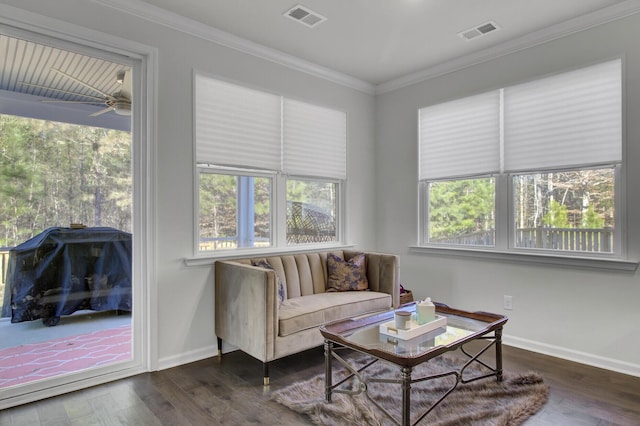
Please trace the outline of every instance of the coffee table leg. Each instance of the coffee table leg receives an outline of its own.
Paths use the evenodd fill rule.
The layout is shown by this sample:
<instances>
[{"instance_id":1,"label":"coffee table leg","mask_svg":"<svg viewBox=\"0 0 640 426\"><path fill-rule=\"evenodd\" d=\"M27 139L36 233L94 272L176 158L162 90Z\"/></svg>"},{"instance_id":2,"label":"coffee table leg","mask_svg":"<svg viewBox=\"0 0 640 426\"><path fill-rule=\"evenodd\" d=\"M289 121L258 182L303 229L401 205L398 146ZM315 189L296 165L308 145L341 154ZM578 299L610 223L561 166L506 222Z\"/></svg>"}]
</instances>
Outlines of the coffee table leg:
<instances>
[{"instance_id":1,"label":"coffee table leg","mask_svg":"<svg viewBox=\"0 0 640 426\"><path fill-rule=\"evenodd\" d=\"M411 395L411 381L412 367L403 367L401 371L402 371L402 426L410 426L410 417Z\"/></svg>"},{"instance_id":2,"label":"coffee table leg","mask_svg":"<svg viewBox=\"0 0 640 426\"><path fill-rule=\"evenodd\" d=\"M498 382L502 382L503 378L502 354L502 328L495 329L495 342L496 364L496 376Z\"/></svg>"},{"instance_id":3,"label":"coffee table leg","mask_svg":"<svg viewBox=\"0 0 640 426\"><path fill-rule=\"evenodd\" d=\"M332 354L333 344L331 341L325 340L324 348L325 358L325 398L326 402L331 402L332 384Z\"/></svg>"}]
</instances>

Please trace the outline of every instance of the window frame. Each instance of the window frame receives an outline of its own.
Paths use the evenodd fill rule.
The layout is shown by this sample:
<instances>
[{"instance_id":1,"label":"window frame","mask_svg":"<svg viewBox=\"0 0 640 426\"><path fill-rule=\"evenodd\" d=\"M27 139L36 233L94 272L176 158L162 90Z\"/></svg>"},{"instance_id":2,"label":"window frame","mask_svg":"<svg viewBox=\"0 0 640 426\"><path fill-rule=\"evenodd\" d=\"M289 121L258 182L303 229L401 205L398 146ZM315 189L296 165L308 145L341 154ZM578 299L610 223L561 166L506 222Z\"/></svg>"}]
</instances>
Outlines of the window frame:
<instances>
[{"instance_id":1,"label":"window frame","mask_svg":"<svg viewBox=\"0 0 640 426\"><path fill-rule=\"evenodd\" d=\"M276 179L277 173L268 171L260 171L249 169L232 168L211 166L200 164L196 164L196 182L195 186L196 190L195 203L196 201L195 221L194 223L196 228L195 235L196 234L194 252L203 255L211 253L248 250L258 249L255 247L248 247L212 250L200 250L201 237L200 218L200 177L204 174L214 174L228 176L245 176L255 178L265 178L271 180L271 193L269 197L271 207L269 216L271 232L269 238L269 248L273 247L275 239L274 232L275 222L274 203L276 196ZM236 196L236 203L239 201Z\"/></svg>"},{"instance_id":2,"label":"window frame","mask_svg":"<svg viewBox=\"0 0 640 426\"><path fill-rule=\"evenodd\" d=\"M534 255L551 256L565 258L597 258L615 260L626 260L626 229L624 215L626 204L622 196L624 184L623 179L623 164L610 165L614 171L614 229L619 230L614 238L612 252L608 253L589 252L520 247L516 247L515 238L516 229L515 210L515 191L513 183L514 176L524 174L528 172L487 174L447 179L448 180L478 179L491 177L495 179L495 197L494 201L495 211L495 245L469 245L432 242L429 238L429 183L438 182L443 180L424 180L419 182L419 244L414 248L444 248L452 250L466 250L488 252L506 253L511 252L523 255ZM543 173L598 169L607 166L592 166L592 167L545 170L537 170L528 173Z\"/></svg>"},{"instance_id":3,"label":"window frame","mask_svg":"<svg viewBox=\"0 0 640 426\"><path fill-rule=\"evenodd\" d=\"M512 262L538 263L589 268L623 270L631 271L636 269L639 261L627 259L626 190L625 170L627 166L626 151L626 133L625 128L626 118L624 64L623 58L618 58L621 62L621 93L622 97L621 114L621 141L622 157L619 164L592 164L581 167L561 167L550 170L518 171L517 172L505 171L497 173L445 178L449 180L480 178L490 176L495 177L495 246L474 246L458 244L434 243L429 241L429 183L440 179L430 179L418 180L418 244L410 246L410 252L496 260ZM513 184L513 176L529 173L559 172L573 170L584 170L598 168L613 165L615 194L614 207L615 211L614 224L616 231L613 249L611 253L603 253L572 251L564 251L549 249L534 249L515 246L515 190ZM545 79L544 75L537 79Z\"/></svg>"},{"instance_id":4,"label":"window frame","mask_svg":"<svg viewBox=\"0 0 640 426\"><path fill-rule=\"evenodd\" d=\"M609 168L613 168L614 204L614 230L620 230L620 236L617 231L614 234L612 252L589 252L573 250L566 250L564 251L551 249L516 247L516 218L514 176L526 174L528 172L510 173L506 174L506 184L508 188L509 217L508 238L508 243L507 247L509 250L546 254L550 255L560 253L567 257L586 257L624 259L623 241L626 241L625 234L625 228L621 219L622 211L622 204L620 191L622 176L621 172L622 168L622 164L613 164L608 166L604 165L579 168L573 168L546 170L538 170L530 173L557 173L564 172L593 170Z\"/></svg>"},{"instance_id":5,"label":"window frame","mask_svg":"<svg viewBox=\"0 0 640 426\"><path fill-rule=\"evenodd\" d=\"M345 238L345 200L347 177L346 167L348 159L348 113L333 106L326 106L277 94L262 88L231 80L194 69L193 74L194 87L193 106L194 110L193 137L194 192L193 255L185 260L188 266L208 263L207 259L224 257L228 258L301 251L312 249L326 249L346 247ZM196 87L200 78L215 80L219 83L238 86L239 88L279 97L281 113L280 120L281 131L280 136L280 165L278 170L255 169L262 166L251 166L219 164L212 164L210 159L198 159L198 140L197 111L198 107ZM272 205L271 216L271 246L210 250L201 251L199 247L200 241L200 174L203 167L223 174L232 170L240 174L251 174L260 173L273 174L271 201ZM324 110L330 114L338 113L344 116L342 133L344 146L340 148L344 157L337 161L344 170L338 177L339 170L327 170L328 176L302 176L291 170L287 171L285 155L288 134L285 134L285 123L287 119L284 115L286 102L303 104L306 108ZM286 179L303 180L336 183L336 241L328 243L311 243L288 245L286 239L287 226L286 221ZM332 127L334 137L337 130Z\"/></svg>"},{"instance_id":6,"label":"window frame","mask_svg":"<svg viewBox=\"0 0 640 426\"><path fill-rule=\"evenodd\" d=\"M343 196L344 192L344 181L338 179L324 178L306 177L289 175L285 175L281 185L284 190L284 202L280 203L284 208L284 222L283 233L279 234L278 241L282 241L282 246L290 249L301 248L313 248L334 247L343 245L344 225L344 212L343 208L344 204ZM330 242L312 243L288 244L287 239L286 209L288 200L286 192L288 180L307 181L311 181L321 183L326 183L335 185L335 204L336 202L335 211L336 218L335 228L336 236L335 241Z\"/></svg>"},{"instance_id":7,"label":"window frame","mask_svg":"<svg viewBox=\"0 0 640 426\"><path fill-rule=\"evenodd\" d=\"M344 246L343 236L344 232L344 180L337 179L295 176L273 171L263 171L251 169L233 168L201 164L196 164L195 183L195 193L194 197L196 206L194 212L194 252L196 258L207 258L270 254L291 251L340 247ZM249 247L209 250L200 250L200 177L202 173L270 178L272 183L272 189L270 199L271 205L270 218L271 224L270 247ZM336 192L336 240L332 242L291 244L287 244L287 211L287 180L311 181L334 184Z\"/></svg>"},{"instance_id":8,"label":"window frame","mask_svg":"<svg viewBox=\"0 0 640 426\"><path fill-rule=\"evenodd\" d=\"M498 174L481 174L477 175L440 179L426 179L419 182L421 200L420 204L422 209L420 225L422 228L420 232L420 245L424 246L466 247L485 248L498 247L498 231L497 214L498 208L497 204L498 200ZM490 179L494 179L494 215L496 218L494 222L495 227L494 231L495 233L494 240L496 244L492 246L488 245L468 245L462 244L440 243L431 241L430 236L430 212L429 208L430 204L430 184L438 182L479 179Z\"/></svg>"}]
</instances>

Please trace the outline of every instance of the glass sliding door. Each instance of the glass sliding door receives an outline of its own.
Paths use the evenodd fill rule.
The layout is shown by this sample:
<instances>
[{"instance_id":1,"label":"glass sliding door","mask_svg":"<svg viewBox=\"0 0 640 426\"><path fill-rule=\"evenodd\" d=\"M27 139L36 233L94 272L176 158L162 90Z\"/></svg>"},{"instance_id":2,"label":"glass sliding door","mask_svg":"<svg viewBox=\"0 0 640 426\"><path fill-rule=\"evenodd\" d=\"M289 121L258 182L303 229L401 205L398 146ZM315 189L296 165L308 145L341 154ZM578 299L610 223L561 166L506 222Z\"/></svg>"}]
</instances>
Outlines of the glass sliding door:
<instances>
[{"instance_id":1,"label":"glass sliding door","mask_svg":"<svg viewBox=\"0 0 640 426\"><path fill-rule=\"evenodd\" d=\"M0 67L3 78L0 82L0 216L0 401L14 395L60 385L122 368L134 359L134 241L134 140L132 126L135 97L132 77L136 61L80 46L75 49L67 43L60 47L38 35L29 36L0 26L0 56L7 59Z\"/></svg>"}]
</instances>

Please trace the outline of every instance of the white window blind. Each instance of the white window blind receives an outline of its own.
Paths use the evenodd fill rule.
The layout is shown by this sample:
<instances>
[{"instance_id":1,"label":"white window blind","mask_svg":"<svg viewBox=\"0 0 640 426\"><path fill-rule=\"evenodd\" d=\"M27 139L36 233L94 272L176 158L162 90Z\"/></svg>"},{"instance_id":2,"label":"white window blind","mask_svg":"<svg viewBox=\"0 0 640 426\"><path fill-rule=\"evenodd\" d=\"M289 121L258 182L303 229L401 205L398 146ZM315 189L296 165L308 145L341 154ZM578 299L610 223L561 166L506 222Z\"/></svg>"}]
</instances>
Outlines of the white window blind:
<instances>
[{"instance_id":1,"label":"white window blind","mask_svg":"<svg viewBox=\"0 0 640 426\"><path fill-rule=\"evenodd\" d=\"M504 102L505 172L516 171L539 170L621 162L622 113L621 84L621 60L616 60L504 89Z\"/></svg>"},{"instance_id":2,"label":"white window blind","mask_svg":"<svg viewBox=\"0 0 640 426\"><path fill-rule=\"evenodd\" d=\"M494 91L419 109L419 180L452 178L499 172L500 168L500 91Z\"/></svg>"},{"instance_id":3,"label":"white window blind","mask_svg":"<svg viewBox=\"0 0 640 426\"><path fill-rule=\"evenodd\" d=\"M283 129L284 172L293 175L346 179L346 113L339 111L288 99L284 99L284 111Z\"/></svg>"},{"instance_id":4,"label":"white window blind","mask_svg":"<svg viewBox=\"0 0 640 426\"><path fill-rule=\"evenodd\" d=\"M346 179L346 113L247 88L196 74L195 79L195 116L196 162L224 166L253 168L277 171L292 175L340 179Z\"/></svg>"},{"instance_id":5,"label":"white window blind","mask_svg":"<svg viewBox=\"0 0 640 426\"><path fill-rule=\"evenodd\" d=\"M263 92L243 87L200 75L195 75L195 121L196 145L196 162L225 166L245 167L270 170L281 170L281 97Z\"/></svg>"}]
</instances>

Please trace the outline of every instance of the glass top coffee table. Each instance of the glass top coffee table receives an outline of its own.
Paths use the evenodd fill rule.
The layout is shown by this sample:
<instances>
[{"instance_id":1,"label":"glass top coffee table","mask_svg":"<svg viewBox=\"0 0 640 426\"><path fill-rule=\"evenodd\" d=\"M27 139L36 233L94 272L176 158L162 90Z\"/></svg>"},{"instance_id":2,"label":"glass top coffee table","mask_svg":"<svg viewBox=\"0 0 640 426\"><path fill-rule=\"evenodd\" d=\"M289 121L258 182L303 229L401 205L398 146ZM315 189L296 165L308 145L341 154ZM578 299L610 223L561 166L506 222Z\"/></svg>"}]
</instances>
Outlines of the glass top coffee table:
<instances>
[{"instance_id":1,"label":"glass top coffee table","mask_svg":"<svg viewBox=\"0 0 640 426\"><path fill-rule=\"evenodd\" d=\"M380 333L380 325L394 320L395 310L379 314L337 321L322 326L320 330L325 340L325 400L331 402L332 393L360 394L364 392L370 401L395 423L405 426L410 425L411 403L411 384L449 376L455 376L455 383L427 410L413 424L418 423L455 389L459 383L464 383L495 376L498 381L502 381L502 348L501 343L503 326L509 320L506 316L484 312L469 312L456 309L440 303L434 303L436 307L436 314L441 317L446 317L446 325L410 339L404 339ZM412 371L414 367L446 352L453 351L459 349L469 359L456 371L448 371L425 377L412 378ZM381 383L400 384L402 391L402 417L401 422L367 394L367 383ZM359 373L379 360L384 360L398 366L401 371L401 379L366 377ZM371 362L357 369L337 354L336 349L347 347L373 357ZM352 373L336 384L332 383L332 367L334 358ZM470 378L463 377L464 370L473 363L481 363L489 373ZM491 347L495 347L495 365L490 365L478 358ZM475 340L481 340L485 343L472 354L463 345ZM360 384L355 391L340 386L352 379L357 380ZM415 313L415 302L402 306L398 309Z\"/></svg>"}]
</instances>

